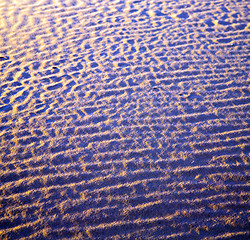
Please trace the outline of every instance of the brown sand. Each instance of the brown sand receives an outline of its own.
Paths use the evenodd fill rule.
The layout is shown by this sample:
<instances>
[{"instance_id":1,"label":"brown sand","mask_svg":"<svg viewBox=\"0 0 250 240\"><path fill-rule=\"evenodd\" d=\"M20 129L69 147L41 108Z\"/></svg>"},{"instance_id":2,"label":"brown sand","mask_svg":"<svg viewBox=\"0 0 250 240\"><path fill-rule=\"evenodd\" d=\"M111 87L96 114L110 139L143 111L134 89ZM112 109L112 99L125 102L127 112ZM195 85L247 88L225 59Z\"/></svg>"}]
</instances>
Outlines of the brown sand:
<instances>
[{"instance_id":1,"label":"brown sand","mask_svg":"<svg viewBox=\"0 0 250 240\"><path fill-rule=\"evenodd\" d=\"M250 101L249 84L249 1L219 0L185 0L181 1L133 0L0 0L0 189L0 239L205 239L246 239L250 238L249 223L249 131L250 127L249 116Z\"/></svg>"}]
</instances>

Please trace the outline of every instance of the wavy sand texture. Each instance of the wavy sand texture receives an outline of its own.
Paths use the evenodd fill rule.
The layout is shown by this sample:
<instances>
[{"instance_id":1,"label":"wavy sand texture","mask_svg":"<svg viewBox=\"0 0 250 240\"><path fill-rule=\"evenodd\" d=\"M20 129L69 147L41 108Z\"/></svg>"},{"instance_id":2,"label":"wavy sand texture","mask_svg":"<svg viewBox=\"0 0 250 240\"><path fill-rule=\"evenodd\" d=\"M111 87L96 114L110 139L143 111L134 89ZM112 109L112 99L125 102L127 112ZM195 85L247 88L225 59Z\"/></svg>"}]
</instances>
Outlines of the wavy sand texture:
<instances>
[{"instance_id":1,"label":"wavy sand texture","mask_svg":"<svg viewBox=\"0 0 250 240\"><path fill-rule=\"evenodd\" d=\"M0 239L206 239L246 239L250 238L249 225L249 107L249 2L232 0L178 0L25 0L0 0L0 226Z\"/></svg>"}]
</instances>

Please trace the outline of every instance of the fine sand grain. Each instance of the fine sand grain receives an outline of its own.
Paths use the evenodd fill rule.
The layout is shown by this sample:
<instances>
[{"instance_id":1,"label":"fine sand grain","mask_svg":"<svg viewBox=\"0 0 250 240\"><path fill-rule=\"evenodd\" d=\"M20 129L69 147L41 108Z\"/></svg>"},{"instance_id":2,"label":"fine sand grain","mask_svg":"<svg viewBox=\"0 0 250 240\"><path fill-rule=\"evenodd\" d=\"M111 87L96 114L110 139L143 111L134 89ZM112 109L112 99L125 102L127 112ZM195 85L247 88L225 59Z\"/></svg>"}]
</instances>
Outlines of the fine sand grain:
<instances>
[{"instance_id":1,"label":"fine sand grain","mask_svg":"<svg viewBox=\"0 0 250 240\"><path fill-rule=\"evenodd\" d=\"M5 0L0 0L0 239L205 239L250 239L249 152L250 107L249 80L249 1L224 0Z\"/></svg>"}]
</instances>

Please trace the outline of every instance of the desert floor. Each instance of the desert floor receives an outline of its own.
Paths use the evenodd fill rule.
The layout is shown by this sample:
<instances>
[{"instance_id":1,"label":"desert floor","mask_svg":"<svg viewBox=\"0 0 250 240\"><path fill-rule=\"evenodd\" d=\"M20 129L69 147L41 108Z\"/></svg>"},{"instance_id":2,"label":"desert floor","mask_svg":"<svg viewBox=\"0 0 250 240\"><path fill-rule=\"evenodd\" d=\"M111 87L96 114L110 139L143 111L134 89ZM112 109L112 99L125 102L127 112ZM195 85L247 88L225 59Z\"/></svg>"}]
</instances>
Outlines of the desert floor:
<instances>
[{"instance_id":1,"label":"desert floor","mask_svg":"<svg viewBox=\"0 0 250 240\"><path fill-rule=\"evenodd\" d=\"M224 0L5 0L0 0L0 239L230 239L250 239L249 186L250 135L249 42L249 1Z\"/></svg>"}]
</instances>

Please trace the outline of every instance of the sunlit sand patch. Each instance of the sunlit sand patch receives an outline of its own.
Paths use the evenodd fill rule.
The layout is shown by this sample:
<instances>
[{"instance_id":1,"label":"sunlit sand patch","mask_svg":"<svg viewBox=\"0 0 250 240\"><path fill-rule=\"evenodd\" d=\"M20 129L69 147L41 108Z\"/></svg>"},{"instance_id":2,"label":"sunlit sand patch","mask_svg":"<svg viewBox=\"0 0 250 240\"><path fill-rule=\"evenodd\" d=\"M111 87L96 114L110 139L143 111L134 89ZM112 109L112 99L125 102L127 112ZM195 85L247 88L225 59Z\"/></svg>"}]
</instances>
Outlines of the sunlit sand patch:
<instances>
[{"instance_id":1,"label":"sunlit sand patch","mask_svg":"<svg viewBox=\"0 0 250 240\"><path fill-rule=\"evenodd\" d=\"M249 7L246 1L201 1L111 0L98 1L72 0L34 1L0 0L0 194L0 239L249 239L249 128L249 25L248 19Z\"/></svg>"}]
</instances>

